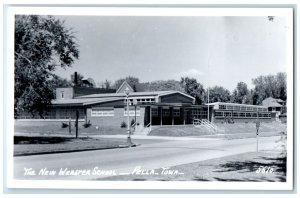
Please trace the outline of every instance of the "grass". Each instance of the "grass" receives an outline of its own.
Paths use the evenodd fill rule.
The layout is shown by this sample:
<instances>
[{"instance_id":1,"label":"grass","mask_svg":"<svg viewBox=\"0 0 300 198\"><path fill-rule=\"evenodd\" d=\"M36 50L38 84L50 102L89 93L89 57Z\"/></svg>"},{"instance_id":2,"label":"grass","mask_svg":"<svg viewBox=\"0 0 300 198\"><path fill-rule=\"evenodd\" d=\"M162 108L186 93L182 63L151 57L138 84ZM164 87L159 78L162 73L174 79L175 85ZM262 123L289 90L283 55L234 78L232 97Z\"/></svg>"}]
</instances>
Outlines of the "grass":
<instances>
[{"instance_id":1,"label":"grass","mask_svg":"<svg viewBox=\"0 0 300 198\"><path fill-rule=\"evenodd\" d=\"M208 135L212 134L210 132L202 128L197 128L192 125L188 125L184 126L163 126L158 128L151 131L149 135L152 136L167 136L176 137L191 136L195 136Z\"/></svg>"},{"instance_id":2,"label":"grass","mask_svg":"<svg viewBox=\"0 0 300 198\"><path fill-rule=\"evenodd\" d=\"M55 134L64 135L70 135L68 127L64 128L63 129L60 122L43 122L45 123L37 122L38 123L30 122L25 122L17 121L19 122L15 122L14 129L15 132L22 133L40 135L51 135ZM87 128L83 127L84 122L80 122L79 124L79 128L78 133L81 135L109 135L122 134L126 134L126 127L125 129L120 127L121 126L109 127L110 126L105 127L101 126L96 129L96 126L91 126ZM72 121L71 131L71 135L75 137L75 129L74 124Z\"/></svg>"},{"instance_id":3,"label":"grass","mask_svg":"<svg viewBox=\"0 0 300 198\"><path fill-rule=\"evenodd\" d=\"M156 175L139 175L133 174L126 176L117 176L99 179L99 180L128 181L225 181L248 182L286 182L286 157L279 152L269 151L264 151L259 153L253 152L230 156L193 163L170 167L169 170L176 170L180 173L185 173L180 175L180 174L167 175L161 174L162 169L157 169L154 171L160 174ZM273 173L257 173L257 170L261 167L266 167L266 169L273 169Z\"/></svg>"},{"instance_id":4,"label":"grass","mask_svg":"<svg viewBox=\"0 0 300 198\"><path fill-rule=\"evenodd\" d=\"M151 131L149 135L152 136L170 136L174 137L193 136L199 136L213 138L218 138L223 137L227 139L253 138L256 137L256 127L254 123L244 123L226 124L222 124L218 123L217 126L221 131L217 132L218 133L211 132L202 127L197 128L192 125L180 126L165 126L157 128ZM280 133L287 130L286 125L287 124L283 124L275 122L269 123L261 123L261 126L259 130L259 136L263 137L274 136L280 135Z\"/></svg>"},{"instance_id":5,"label":"grass","mask_svg":"<svg viewBox=\"0 0 300 198\"><path fill-rule=\"evenodd\" d=\"M53 136L49 137L33 136L27 137L29 136L14 136L14 156L30 155L39 154L44 154L62 152L69 152L89 150L102 149L119 148L119 145L123 145L126 144L125 140L107 139L97 139L85 137L81 137L77 139L69 137Z\"/></svg>"}]
</instances>

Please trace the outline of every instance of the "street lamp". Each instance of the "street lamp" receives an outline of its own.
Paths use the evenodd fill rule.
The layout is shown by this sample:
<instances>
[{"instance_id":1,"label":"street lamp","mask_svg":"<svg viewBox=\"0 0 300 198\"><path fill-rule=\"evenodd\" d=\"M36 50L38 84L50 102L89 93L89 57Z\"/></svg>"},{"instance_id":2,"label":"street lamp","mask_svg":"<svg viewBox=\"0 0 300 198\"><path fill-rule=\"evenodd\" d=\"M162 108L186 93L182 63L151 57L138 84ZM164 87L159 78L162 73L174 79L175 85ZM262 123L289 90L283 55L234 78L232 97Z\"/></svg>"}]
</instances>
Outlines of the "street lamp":
<instances>
[{"instance_id":1,"label":"street lamp","mask_svg":"<svg viewBox=\"0 0 300 198\"><path fill-rule=\"evenodd\" d=\"M126 97L127 113L127 136L128 134L127 139L127 143L130 147L131 146L133 145L131 140L130 133L130 125L129 110L129 95L130 91L128 87L126 87L125 91Z\"/></svg>"}]
</instances>

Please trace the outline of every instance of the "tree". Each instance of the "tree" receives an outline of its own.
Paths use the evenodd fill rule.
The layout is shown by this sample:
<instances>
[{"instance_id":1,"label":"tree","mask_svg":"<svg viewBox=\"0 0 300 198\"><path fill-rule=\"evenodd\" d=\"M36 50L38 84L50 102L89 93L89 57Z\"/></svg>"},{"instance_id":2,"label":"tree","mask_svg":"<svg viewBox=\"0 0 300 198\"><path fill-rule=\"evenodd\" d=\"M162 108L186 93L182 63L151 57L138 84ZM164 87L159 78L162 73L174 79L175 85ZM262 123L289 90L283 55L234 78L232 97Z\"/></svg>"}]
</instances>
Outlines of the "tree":
<instances>
[{"instance_id":1,"label":"tree","mask_svg":"<svg viewBox=\"0 0 300 198\"><path fill-rule=\"evenodd\" d=\"M54 74L52 74L52 79L50 81L51 86L52 84L53 90L54 90L59 87L68 87L72 86L72 81L70 81L64 78L61 78L61 77Z\"/></svg>"},{"instance_id":2,"label":"tree","mask_svg":"<svg viewBox=\"0 0 300 198\"><path fill-rule=\"evenodd\" d=\"M209 89L209 101L210 103L217 102L229 102L230 100L230 91L226 89L221 86L214 86L214 87ZM206 100L207 102L207 94L205 94Z\"/></svg>"},{"instance_id":3,"label":"tree","mask_svg":"<svg viewBox=\"0 0 300 198\"><path fill-rule=\"evenodd\" d=\"M243 82L239 82L237 85L236 89L234 89L234 90L231 97L231 102L235 103L244 104L249 104L249 100L248 95L249 95L249 91L247 87L247 84Z\"/></svg>"},{"instance_id":4,"label":"tree","mask_svg":"<svg viewBox=\"0 0 300 198\"><path fill-rule=\"evenodd\" d=\"M70 29L65 28L64 23L60 20L58 20L51 16L23 15L15 15L15 44L14 48L15 70L15 100L14 105L15 115L21 112L26 111L33 115L37 114L42 117L47 110L54 96L53 91L53 76L52 72L58 67L66 68L71 66L75 59L78 59L79 55L78 45L76 44L74 36Z\"/></svg>"},{"instance_id":5,"label":"tree","mask_svg":"<svg viewBox=\"0 0 300 198\"><path fill-rule=\"evenodd\" d=\"M196 79L195 78L183 77L182 77L180 82L182 86L184 89L185 93L186 93L192 96L196 99L196 104L202 104L204 101L204 97L205 91L202 84L198 83Z\"/></svg>"},{"instance_id":6,"label":"tree","mask_svg":"<svg viewBox=\"0 0 300 198\"><path fill-rule=\"evenodd\" d=\"M111 87L111 82L107 80L105 80L104 85L105 89L110 89Z\"/></svg>"},{"instance_id":7,"label":"tree","mask_svg":"<svg viewBox=\"0 0 300 198\"><path fill-rule=\"evenodd\" d=\"M171 90L184 92L185 91L180 82L175 80L169 80L165 81L161 80L163 81L154 81L145 83L141 83L142 88L143 86L143 91L162 91Z\"/></svg>"},{"instance_id":8,"label":"tree","mask_svg":"<svg viewBox=\"0 0 300 198\"><path fill-rule=\"evenodd\" d=\"M133 88L135 92L137 91L136 88L138 84L139 86L139 79L135 77L131 76L129 76L125 78L121 78L115 81L114 86L117 89L121 86L124 81L125 81Z\"/></svg>"},{"instance_id":9,"label":"tree","mask_svg":"<svg viewBox=\"0 0 300 198\"><path fill-rule=\"evenodd\" d=\"M252 79L252 81L255 87L254 86L253 100L253 104L261 104L263 100L269 97L272 97L277 99L281 99L285 101L287 97L286 82L286 73L285 73L280 72L275 75L260 76L254 79Z\"/></svg>"}]
</instances>

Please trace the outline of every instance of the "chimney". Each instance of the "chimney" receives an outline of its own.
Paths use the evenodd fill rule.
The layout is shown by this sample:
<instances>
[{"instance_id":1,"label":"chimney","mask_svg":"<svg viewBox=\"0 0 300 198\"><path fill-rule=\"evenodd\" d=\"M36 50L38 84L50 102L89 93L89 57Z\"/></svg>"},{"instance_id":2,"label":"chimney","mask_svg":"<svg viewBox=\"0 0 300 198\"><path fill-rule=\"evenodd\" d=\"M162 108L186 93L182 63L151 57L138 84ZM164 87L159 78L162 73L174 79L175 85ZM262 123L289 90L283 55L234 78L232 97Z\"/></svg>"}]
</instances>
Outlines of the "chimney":
<instances>
[{"instance_id":1,"label":"chimney","mask_svg":"<svg viewBox=\"0 0 300 198\"><path fill-rule=\"evenodd\" d=\"M75 72L74 75L74 86L77 86L78 84L78 79L77 72Z\"/></svg>"}]
</instances>

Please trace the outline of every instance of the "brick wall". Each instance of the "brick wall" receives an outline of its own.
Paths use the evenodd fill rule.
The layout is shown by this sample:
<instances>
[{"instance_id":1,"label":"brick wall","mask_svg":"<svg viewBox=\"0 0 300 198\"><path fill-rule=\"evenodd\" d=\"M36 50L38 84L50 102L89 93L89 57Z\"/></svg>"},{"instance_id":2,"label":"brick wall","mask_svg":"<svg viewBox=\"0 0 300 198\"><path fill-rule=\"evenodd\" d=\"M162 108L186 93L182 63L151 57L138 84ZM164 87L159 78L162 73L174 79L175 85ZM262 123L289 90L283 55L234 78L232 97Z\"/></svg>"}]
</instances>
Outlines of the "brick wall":
<instances>
[{"instance_id":1,"label":"brick wall","mask_svg":"<svg viewBox=\"0 0 300 198\"><path fill-rule=\"evenodd\" d=\"M87 121L91 121L89 122L94 126L98 125L99 126L121 126L121 123L124 121L127 125L127 116L124 116L124 108L120 107L115 107L114 110L114 116L100 117L92 117L91 114L92 109L90 108L87 109ZM136 116L136 121L138 123L143 126L144 124L145 107L140 107L140 116ZM132 119L135 119L135 117L134 116L130 116L130 124Z\"/></svg>"}]
</instances>

